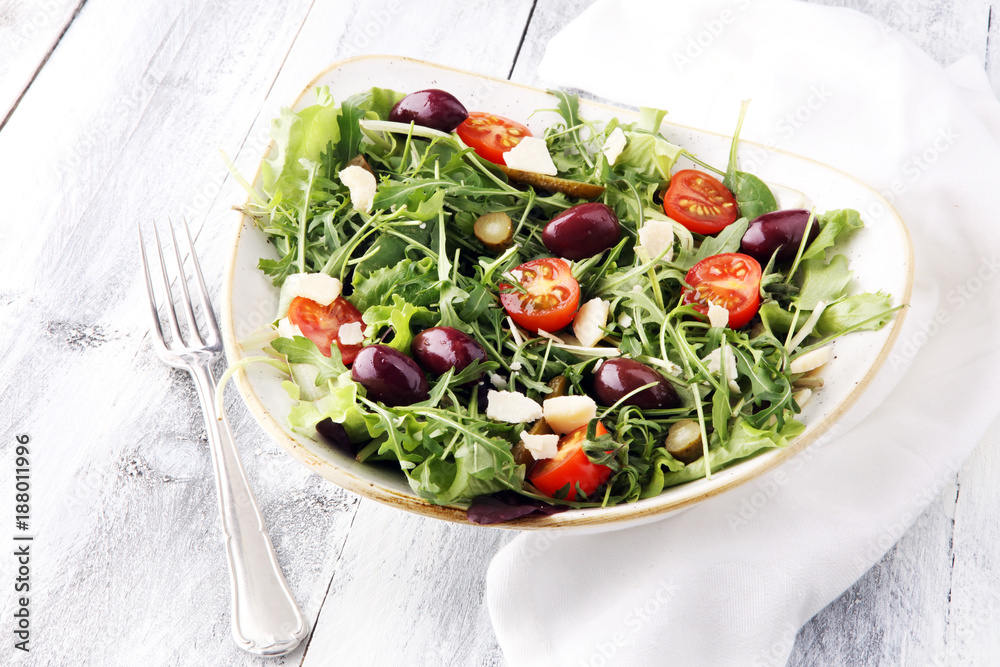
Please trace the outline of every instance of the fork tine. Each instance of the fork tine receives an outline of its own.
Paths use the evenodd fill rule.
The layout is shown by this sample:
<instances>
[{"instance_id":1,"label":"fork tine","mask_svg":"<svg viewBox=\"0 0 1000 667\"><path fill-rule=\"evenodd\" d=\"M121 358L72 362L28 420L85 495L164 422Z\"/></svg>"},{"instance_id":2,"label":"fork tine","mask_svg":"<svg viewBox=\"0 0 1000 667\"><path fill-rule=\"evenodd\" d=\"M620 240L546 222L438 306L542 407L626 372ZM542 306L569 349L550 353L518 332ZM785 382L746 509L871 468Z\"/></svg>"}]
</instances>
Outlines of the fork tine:
<instances>
[{"instance_id":1,"label":"fork tine","mask_svg":"<svg viewBox=\"0 0 1000 667\"><path fill-rule=\"evenodd\" d=\"M195 284L198 289L198 296L209 332L206 337L210 345L217 345L220 339L219 326L211 305L208 292L197 255L195 251L186 219L182 217L182 225L185 233L185 237L195 276Z\"/></svg>"},{"instance_id":2,"label":"fork tine","mask_svg":"<svg viewBox=\"0 0 1000 667\"><path fill-rule=\"evenodd\" d=\"M153 226L157 252L157 257L160 270L161 282L161 286L165 290L166 298L166 310L170 326L176 344L183 345L183 339L180 332L170 286L169 278L166 272L165 266L165 262L162 251L162 244L158 234L157 226L154 221ZM183 274L181 280L183 284Z\"/></svg>"},{"instance_id":3,"label":"fork tine","mask_svg":"<svg viewBox=\"0 0 1000 667\"><path fill-rule=\"evenodd\" d=\"M182 287L183 303L185 313L193 339L200 345L205 345L205 341L203 340L198 328L193 309L183 264L183 259L178 246L177 241L172 222L168 218L168 226L175 258L179 274L178 279Z\"/></svg>"},{"instance_id":4,"label":"fork tine","mask_svg":"<svg viewBox=\"0 0 1000 667\"><path fill-rule=\"evenodd\" d=\"M137 228L141 255L150 308L155 331L154 344L159 350L165 350L164 337L156 305L155 294L153 288L148 259L146 254L144 238L141 227L141 224L137 222Z\"/></svg>"}]
</instances>

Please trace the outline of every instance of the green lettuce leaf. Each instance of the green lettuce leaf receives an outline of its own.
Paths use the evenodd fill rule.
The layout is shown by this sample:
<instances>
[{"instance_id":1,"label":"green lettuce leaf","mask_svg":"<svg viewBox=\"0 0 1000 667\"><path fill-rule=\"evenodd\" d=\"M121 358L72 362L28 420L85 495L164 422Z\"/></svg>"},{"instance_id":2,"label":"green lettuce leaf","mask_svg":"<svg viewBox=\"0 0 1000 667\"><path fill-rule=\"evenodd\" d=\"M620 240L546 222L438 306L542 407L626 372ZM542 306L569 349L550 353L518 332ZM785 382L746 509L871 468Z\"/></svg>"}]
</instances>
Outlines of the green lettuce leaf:
<instances>
[{"instance_id":1,"label":"green lettuce leaf","mask_svg":"<svg viewBox=\"0 0 1000 667\"><path fill-rule=\"evenodd\" d=\"M672 144L657 134L639 131L626 131L627 145L618 158L615 165L616 169L624 167L631 167L646 177L661 180L669 180L671 171L675 162L684 151L679 147Z\"/></svg>"},{"instance_id":2,"label":"green lettuce leaf","mask_svg":"<svg viewBox=\"0 0 1000 667\"><path fill-rule=\"evenodd\" d=\"M325 91L320 91L320 102L296 113L284 107L278 118L272 122L271 136L274 141L273 154L264 160L262 167L262 180L264 192L270 196L281 195L283 199L295 201L301 198L302 184L309 180L309 169L302 161L318 164L329 143L340 141L339 119L341 111Z\"/></svg>"},{"instance_id":3,"label":"green lettuce leaf","mask_svg":"<svg viewBox=\"0 0 1000 667\"><path fill-rule=\"evenodd\" d=\"M819 319L816 328L823 335L833 335L864 323L858 330L877 330L883 326L891 320L893 310L889 296L882 293L864 293L848 297L826 308Z\"/></svg>"},{"instance_id":4,"label":"green lettuce leaf","mask_svg":"<svg viewBox=\"0 0 1000 667\"><path fill-rule=\"evenodd\" d=\"M806 260L824 257L826 249L845 239L864 226L859 213L852 209L842 209L829 211L816 217L813 224L819 224L820 233L804 251L801 260Z\"/></svg>"},{"instance_id":5,"label":"green lettuce leaf","mask_svg":"<svg viewBox=\"0 0 1000 667\"><path fill-rule=\"evenodd\" d=\"M843 255L836 255L828 265L819 259L811 259L801 263L801 287L799 293L793 300L801 310L808 311L814 310L819 302L831 303L843 296L852 277L853 273L848 267L848 259Z\"/></svg>"}]
</instances>

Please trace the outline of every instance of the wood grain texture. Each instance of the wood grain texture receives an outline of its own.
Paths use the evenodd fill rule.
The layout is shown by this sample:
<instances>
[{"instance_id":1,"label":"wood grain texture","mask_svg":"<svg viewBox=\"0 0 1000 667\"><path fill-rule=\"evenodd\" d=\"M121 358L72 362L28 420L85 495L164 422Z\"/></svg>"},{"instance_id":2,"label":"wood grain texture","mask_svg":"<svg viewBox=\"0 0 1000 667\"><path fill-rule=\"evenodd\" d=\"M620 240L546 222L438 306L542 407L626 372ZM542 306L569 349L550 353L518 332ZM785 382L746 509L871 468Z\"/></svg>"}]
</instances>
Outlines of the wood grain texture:
<instances>
[{"instance_id":1,"label":"wood grain texture","mask_svg":"<svg viewBox=\"0 0 1000 667\"><path fill-rule=\"evenodd\" d=\"M0 229L0 373L4 460L9 460L12 433L29 432L35 449L33 525L37 530L32 654L0 649L0 664L73 665L497 665L504 664L483 605L485 569L512 534L432 522L359 499L311 474L269 441L231 390L226 402L238 443L293 593L317 627L309 645L283 659L261 660L236 650L229 636L229 585L219 532L214 485L197 400L187 376L163 367L152 354L135 247L134 224L184 214L199 230L198 251L216 297L235 221L228 207L244 199L215 152L224 149L244 173L253 173L264 149L269 121L322 66L341 58L368 53L398 53L531 83L548 39L594 0L517 0L498 10L490 1L407 3L397 0L310 0L153 3L149 0L89 0L46 61L47 49L73 16L61 8L32 43L14 50L4 36L29 25L34 8L76 5L34 2L0 3L0 104L22 93L23 72L40 71L0 135L0 182L6 206ZM1000 655L1000 569L996 563L1000 423L948 483L914 500L915 525L889 530L874 553L890 550L871 572L799 631L790 665L993 664ZM990 1L824 2L857 9L900 29L944 65L970 52L988 64L995 88L1000 83L997 26L989 26ZM12 562L0 558L0 581L11 581ZM14 597L5 587L2 615L9 619ZM12 507L3 503L0 525L10 525Z\"/></svg>"},{"instance_id":2,"label":"wood grain texture","mask_svg":"<svg viewBox=\"0 0 1000 667\"><path fill-rule=\"evenodd\" d=\"M0 5L0 127L2 127L26 89L43 66L85 0L1 0Z\"/></svg>"}]
</instances>

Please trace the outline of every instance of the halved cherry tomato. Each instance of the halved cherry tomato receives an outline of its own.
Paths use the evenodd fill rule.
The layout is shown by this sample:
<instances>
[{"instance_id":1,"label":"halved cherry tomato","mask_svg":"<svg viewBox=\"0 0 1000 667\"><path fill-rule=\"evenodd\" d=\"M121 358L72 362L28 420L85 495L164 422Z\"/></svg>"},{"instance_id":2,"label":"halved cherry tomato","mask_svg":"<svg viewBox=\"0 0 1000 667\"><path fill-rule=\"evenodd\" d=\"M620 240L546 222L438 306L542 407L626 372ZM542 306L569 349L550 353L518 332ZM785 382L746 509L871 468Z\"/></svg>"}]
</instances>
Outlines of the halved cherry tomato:
<instances>
[{"instance_id":1,"label":"halved cherry tomato","mask_svg":"<svg viewBox=\"0 0 1000 667\"><path fill-rule=\"evenodd\" d=\"M582 446L587 434L587 424L561 437L557 453L553 458L537 462L528 479L544 494L553 498L559 490L569 485L568 500L575 500L577 484L585 496L589 496L609 478L612 472L610 467L593 463L587 457ZM599 437L607 433L605 427L598 421L595 433Z\"/></svg>"},{"instance_id":2,"label":"halved cherry tomato","mask_svg":"<svg viewBox=\"0 0 1000 667\"><path fill-rule=\"evenodd\" d=\"M514 322L535 334L539 329L549 332L558 331L571 323L579 307L580 291L579 284L572 274L570 264L559 258L541 258L524 263L510 272L519 281L520 289L505 283L499 285L501 289L500 299L501 303Z\"/></svg>"},{"instance_id":3,"label":"halved cherry tomato","mask_svg":"<svg viewBox=\"0 0 1000 667\"><path fill-rule=\"evenodd\" d=\"M455 129L459 136L465 144L473 148L476 153L481 157L496 164L506 165L503 154L515 146L526 136L533 136L526 126L507 118L493 114L482 112L473 112Z\"/></svg>"},{"instance_id":4,"label":"halved cherry tomato","mask_svg":"<svg viewBox=\"0 0 1000 667\"><path fill-rule=\"evenodd\" d=\"M298 326L305 337L313 341L325 356L330 357L332 344L335 340L345 365L351 364L363 346L359 344L349 345L342 344L337 337L342 325L354 322L362 322L362 314L348 301L342 297L338 297L327 307L313 300L303 297L295 297L290 303L287 316L291 323Z\"/></svg>"},{"instance_id":5,"label":"halved cherry tomato","mask_svg":"<svg viewBox=\"0 0 1000 667\"><path fill-rule=\"evenodd\" d=\"M731 192L719 181L708 174L697 170L682 170L673 175L668 188L663 197L663 209L667 216L678 222L693 232L705 235L716 234L738 218L738 209L736 201Z\"/></svg>"},{"instance_id":6,"label":"halved cherry tomato","mask_svg":"<svg viewBox=\"0 0 1000 667\"><path fill-rule=\"evenodd\" d=\"M729 328L736 329L745 326L758 311L760 304L760 284L762 272L759 263L748 255L737 253L726 253L708 257L692 267L687 274L685 280L690 287L683 290L682 303L691 305L699 312L707 314L709 303L724 307L729 310Z\"/></svg>"}]
</instances>

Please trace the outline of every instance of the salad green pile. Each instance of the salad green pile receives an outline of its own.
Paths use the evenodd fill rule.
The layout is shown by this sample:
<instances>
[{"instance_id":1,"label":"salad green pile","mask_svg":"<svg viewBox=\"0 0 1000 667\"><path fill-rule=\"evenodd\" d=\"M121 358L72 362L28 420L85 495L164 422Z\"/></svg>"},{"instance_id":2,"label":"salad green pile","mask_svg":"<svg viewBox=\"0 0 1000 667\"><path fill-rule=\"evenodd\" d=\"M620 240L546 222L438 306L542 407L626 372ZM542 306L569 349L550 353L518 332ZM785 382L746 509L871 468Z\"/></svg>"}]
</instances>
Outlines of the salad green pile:
<instances>
[{"instance_id":1,"label":"salad green pile","mask_svg":"<svg viewBox=\"0 0 1000 667\"><path fill-rule=\"evenodd\" d=\"M338 103L322 88L315 104L297 112L285 109L272 125L275 149L263 165L262 191L253 190L245 210L277 248L280 259L260 259L259 267L279 288L291 274L321 272L342 280L346 298L364 315L366 345L379 341L407 354L415 333L430 326L454 327L468 334L486 350L487 360L429 380L429 399L410 405L391 407L369 398L343 362L336 344L326 357L309 338L270 336L268 363L287 371L289 364L312 364L318 371L313 388L290 376L284 387L297 402L287 417L292 429L315 438L315 425L326 419L343 426L359 461L396 464L415 492L432 503L466 506L475 497L502 491L572 507L611 505L653 496L669 487L700 478L767 448L782 447L804 430L795 396L800 376L789 369L796 359L849 332L882 327L894 312L888 294L847 294L852 270L834 247L863 226L858 213L850 209L815 213L818 237L802 243L791 265L764 267L758 318L741 330L714 326L680 298L687 270L710 255L736 252L751 220L778 207L766 183L736 168L736 135L728 168L716 170L659 133L664 111L643 108L637 121L594 123L580 116L577 97L553 90L553 105L560 119L543 136L561 177L606 187L600 200L614 210L621 224L622 239L610 249L571 265L581 291L580 303L597 297L611 303L604 339L595 349L559 345L549 337L513 330L498 297L513 268L535 258L552 256L540 239L546 222L582 200L513 183L453 134L386 121L401 93L376 87ZM571 394L587 395L596 364L617 353L642 362L665 375L680 396L679 407L647 411L622 403L598 408L597 418L609 432L598 437L592 421L584 449L591 461L611 467L611 478L585 500L543 496L525 482L525 470L511 453L522 432L531 425L498 422L485 416L485 388L501 387L541 401L550 393L549 380L565 376ZM673 252L650 259L635 251L639 230L648 219L666 220L659 198L679 160L716 172L738 201L740 218L715 236L700 236L675 223ZM357 155L363 155L379 180L370 213L356 209L338 174ZM662 446L670 426L681 420L694 420L707 440L706 455L684 464ZM498 211L508 213L515 227L514 244L500 253L485 248L472 229L479 215ZM601 149L616 127L625 132L626 148L611 165ZM735 357L735 376L724 362L711 367L707 359L715 352Z\"/></svg>"}]
</instances>

